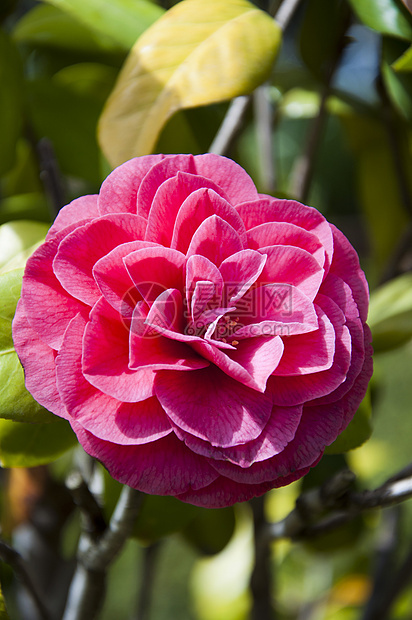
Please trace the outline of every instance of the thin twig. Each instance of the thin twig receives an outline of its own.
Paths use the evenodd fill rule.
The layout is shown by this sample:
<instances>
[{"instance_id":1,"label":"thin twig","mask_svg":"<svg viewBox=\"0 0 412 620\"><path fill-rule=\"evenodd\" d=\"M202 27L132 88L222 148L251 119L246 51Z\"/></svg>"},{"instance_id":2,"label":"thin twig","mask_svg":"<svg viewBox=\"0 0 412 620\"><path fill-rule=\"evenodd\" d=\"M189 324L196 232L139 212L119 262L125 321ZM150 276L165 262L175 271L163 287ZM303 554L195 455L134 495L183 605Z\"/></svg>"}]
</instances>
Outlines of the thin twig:
<instances>
[{"instance_id":1,"label":"thin twig","mask_svg":"<svg viewBox=\"0 0 412 620\"><path fill-rule=\"evenodd\" d=\"M270 547L268 541L261 537L261 532L266 528L266 521L264 511L264 495L251 500L250 504L253 512L255 560L250 582L250 589L252 596L252 601L251 620L273 620L274 616L274 611L272 603L272 579L270 563Z\"/></svg>"},{"instance_id":2,"label":"thin twig","mask_svg":"<svg viewBox=\"0 0 412 620\"><path fill-rule=\"evenodd\" d=\"M297 539L312 538L334 529L351 520L363 511L395 505L412 498L412 476L409 465L402 478L399 474L388 480L378 488L370 491L350 491L349 487L354 479L354 475L347 471L340 472L329 481L327 485L304 494L298 499L295 509L283 520L268 525L263 535L270 540L285 538ZM328 512L326 517L322 516Z\"/></svg>"},{"instance_id":3,"label":"thin twig","mask_svg":"<svg viewBox=\"0 0 412 620\"><path fill-rule=\"evenodd\" d=\"M270 98L269 84L265 84L255 90L254 95L254 105L255 113L259 166L261 173L261 183L265 192L272 193L275 191L276 178L275 177L275 159L274 155L272 130L273 126L273 107Z\"/></svg>"},{"instance_id":4,"label":"thin twig","mask_svg":"<svg viewBox=\"0 0 412 620\"><path fill-rule=\"evenodd\" d=\"M135 620L148 620L150 612L151 599L153 588L154 574L160 548L160 542L157 542L150 545L143 550L143 571L137 608Z\"/></svg>"},{"instance_id":5,"label":"thin twig","mask_svg":"<svg viewBox=\"0 0 412 620\"><path fill-rule=\"evenodd\" d=\"M251 99L251 95L243 95L233 99L227 111L224 119L208 151L220 155L224 155L228 150L234 139L241 128L243 123L244 117ZM301 0L284 0L278 10L275 16L275 20L283 31L286 29L291 19Z\"/></svg>"},{"instance_id":6,"label":"thin twig","mask_svg":"<svg viewBox=\"0 0 412 620\"><path fill-rule=\"evenodd\" d=\"M66 481L66 485L71 493L75 503L82 511L85 521L83 528L92 536L98 537L103 533L107 526L103 514L101 507L87 485L79 471L72 471L69 475Z\"/></svg>"},{"instance_id":7,"label":"thin twig","mask_svg":"<svg viewBox=\"0 0 412 620\"><path fill-rule=\"evenodd\" d=\"M42 599L26 567L23 559L17 551L2 541L0 541L0 557L5 563L9 564L20 581L30 596L36 608L40 618L43 620L50 620L50 616L49 612L44 604Z\"/></svg>"},{"instance_id":8,"label":"thin twig","mask_svg":"<svg viewBox=\"0 0 412 620\"><path fill-rule=\"evenodd\" d=\"M121 549L131 533L143 500L143 494L126 486L123 489L108 527L99 539L90 536L88 532L83 532L79 541L78 564L70 589L63 620L93 620L103 604L107 569Z\"/></svg>"}]
</instances>

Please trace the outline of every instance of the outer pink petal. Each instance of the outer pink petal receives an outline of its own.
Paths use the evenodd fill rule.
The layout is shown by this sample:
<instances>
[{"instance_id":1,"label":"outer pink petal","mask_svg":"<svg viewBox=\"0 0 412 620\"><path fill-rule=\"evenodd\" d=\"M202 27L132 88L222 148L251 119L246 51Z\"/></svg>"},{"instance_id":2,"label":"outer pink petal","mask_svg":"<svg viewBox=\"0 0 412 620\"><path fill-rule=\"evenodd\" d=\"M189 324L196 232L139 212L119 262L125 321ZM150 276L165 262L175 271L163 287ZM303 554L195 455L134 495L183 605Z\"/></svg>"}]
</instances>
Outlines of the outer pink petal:
<instances>
[{"instance_id":1,"label":"outer pink petal","mask_svg":"<svg viewBox=\"0 0 412 620\"><path fill-rule=\"evenodd\" d=\"M155 378L155 392L161 404L172 421L181 429L209 442L214 446L229 447L257 438L269 419L272 407L271 399L265 395L250 389L223 374L219 369L209 368L188 373L178 373L171 371L160 371Z\"/></svg>"},{"instance_id":2,"label":"outer pink petal","mask_svg":"<svg viewBox=\"0 0 412 620\"><path fill-rule=\"evenodd\" d=\"M334 251L331 272L337 276L341 277L349 286L352 292L357 305L362 322L366 322L367 315L368 311L369 295L368 285L364 273L360 268L358 255L346 237L335 226L331 225L334 241Z\"/></svg>"},{"instance_id":3,"label":"outer pink petal","mask_svg":"<svg viewBox=\"0 0 412 620\"><path fill-rule=\"evenodd\" d=\"M300 227L315 234L323 246L325 250L328 260L325 269L327 270L332 259L333 249L333 239L331 227L324 217L315 209L301 204L292 200L280 200L267 196L261 196L260 200L246 203L238 205L237 209L243 220L247 230L267 222L288 222Z\"/></svg>"},{"instance_id":4,"label":"outer pink petal","mask_svg":"<svg viewBox=\"0 0 412 620\"><path fill-rule=\"evenodd\" d=\"M156 442L139 446L123 446L98 439L76 424L74 429L83 448L92 456L100 460L108 470L112 477L124 484L150 494L167 495L176 495L186 492L196 491L216 479L218 475L205 459L193 453L172 434L160 439Z\"/></svg>"},{"instance_id":5,"label":"outer pink petal","mask_svg":"<svg viewBox=\"0 0 412 620\"><path fill-rule=\"evenodd\" d=\"M258 278L262 272L266 262L266 256L252 250L246 249L232 255L223 261L219 269L225 283L224 304L228 306L233 305L236 301L242 297L251 286Z\"/></svg>"},{"instance_id":6,"label":"outer pink petal","mask_svg":"<svg viewBox=\"0 0 412 620\"><path fill-rule=\"evenodd\" d=\"M138 240L119 245L96 263L93 268L93 276L101 292L110 305L123 316L131 318L135 306L137 301L141 300L141 295L137 290L123 262L123 258L137 250L154 246L149 242Z\"/></svg>"},{"instance_id":7,"label":"outer pink petal","mask_svg":"<svg viewBox=\"0 0 412 620\"><path fill-rule=\"evenodd\" d=\"M70 414L72 420L76 420L87 430L91 432L97 437L123 445L137 445L157 440L171 432L171 426L165 413L160 406L157 399L153 397L138 403L123 403L103 393L91 385L85 378L82 372L82 342L86 321L79 315L72 320L67 329L62 346L56 359L57 377L59 392Z\"/></svg>"},{"instance_id":8,"label":"outer pink petal","mask_svg":"<svg viewBox=\"0 0 412 620\"><path fill-rule=\"evenodd\" d=\"M12 326L14 346L24 369L26 388L41 405L58 416L68 419L64 405L59 395L56 384L55 351L42 341L37 334L31 327L27 319L22 299L18 303Z\"/></svg>"},{"instance_id":9,"label":"outer pink petal","mask_svg":"<svg viewBox=\"0 0 412 620\"><path fill-rule=\"evenodd\" d=\"M184 274L185 256L176 250L175 250L158 245L133 252L124 258L123 261L137 289L142 296L148 303L152 303L161 293L170 288L175 288L179 290L183 290L184 280Z\"/></svg>"},{"instance_id":10,"label":"outer pink petal","mask_svg":"<svg viewBox=\"0 0 412 620\"><path fill-rule=\"evenodd\" d=\"M196 170L193 155L186 155L171 155L163 156L162 160L152 166L141 185L138 192L137 199L137 213L147 219L151 209L155 195L163 183L168 179L177 175L178 172L195 174Z\"/></svg>"},{"instance_id":11,"label":"outer pink petal","mask_svg":"<svg viewBox=\"0 0 412 620\"><path fill-rule=\"evenodd\" d=\"M165 157L162 155L149 155L132 159L124 163L118 167L106 178L101 187L99 197L99 211L101 215L113 213L137 213L137 193L144 177L150 169Z\"/></svg>"},{"instance_id":12,"label":"outer pink petal","mask_svg":"<svg viewBox=\"0 0 412 620\"><path fill-rule=\"evenodd\" d=\"M175 427L176 434L191 449L195 452L211 459L228 461L242 468L249 468L253 463L266 460L280 453L294 437L302 416L302 406L297 407L274 407L270 418L260 436L256 439L241 445L230 448L224 448L214 447L209 443L198 438Z\"/></svg>"},{"instance_id":13,"label":"outer pink petal","mask_svg":"<svg viewBox=\"0 0 412 620\"><path fill-rule=\"evenodd\" d=\"M97 203L98 197L97 195L86 195L74 200L60 210L46 237L46 241L48 241L61 231L70 226L74 228L75 227L83 225L92 220L100 216Z\"/></svg>"},{"instance_id":14,"label":"outer pink petal","mask_svg":"<svg viewBox=\"0 0 412 620\"><path fill-rule=\"evenodd\" d=\"M258 199L258 194L256 188L252 180L243 168L230 159L213 154L203 154L194 157L196 169L197 173L211 179L220 187L225 191L231 204L236 205L242 202Z\"/></svg>"},{"instance_id":15,"label":"outer pink petal","mask_svg":"<svg viewBox=\"0 0 412 620\"><path fill-rule=\"evenodd\" d=\"M56 350L60 347L65 330L70 320L80 312L83 316L87 316L90 308L71 296L61 285L53 271L53 261L62 238L70 228L65 229L40 246L27 261L22 286L22 293L26 314L31 326L45 343Z\"/></svg>"},{"instance_id":16,"label":"outer pink petal","mask_svg":"<svg viewBox=\"0 0 412 620\"><path fill-rule=\"evenodd\" d=\"M178 212L174 228L171 246L185 253L187 252L191 240L195 232L205 219L213 215L219 216L234 228L239 235L243 238L246 231L242 220L236 211L225 198L218 194L219 188L216 188L216 192L211 189L200 189L192 193L185 201ZM199 180L203 177L197 177Z\"/></svg>"},{"instance_id":17,"label":"outer pink petal","mask_svg":"<svg viewBox=\"0 0 412 620\"><path fill-rule=\"evenodd\" d=\"M209 360L226 374L244 385L260 392L264 393L268 379L277 366L281 358L284 346L282 340L278 335L274 337L260 337L244 340L239 342L235 351L230 351L226 354L215 346L205 341L201 342L193 342L192 347L201 355Z\"/></svg>"},{"instance_id":18,"label":"outer pink petal","mask_svg":"<svg viewBox=\"0 0 412 620\"><path fill-rule=\"evenodd\" d=\"M218 216L214 215L205 220L199 227L192 238L187 253L187 257L197 254L203 255L218 267L228 257L243 249L243 245L241 239L232 226Z\"/></svg>"},{"instance_id":19,"label":"outer pink petal","mask_svg":"<svg viewBox=\"0 0 412 620\"><path fill-rule=\"evenodd\" d=\"M211 191L214 196L223 203L230 207L226 201L217 194L221 191L213 182L199 175L193 175L179 171L175 176L168 179L160 185L153 199L152 205L148 217L148 224L146 234L147 240L156 242L166 246L171 246L185 253L192 234L190 234L185 248L183 249L172 243L173 232L177 215L183 204L188 200L190 204L199 200L202 195ZM235 211L234 216L242 227L242 221ZM197 229L196 225L192 232ZM206 215L211 215L214 211Z\"/></svg>"},{"instance_id":20,"label":"outer pink petal","mask_svg":"<svg viewBox=\"0 0 412 620\"><path fill-rule=\"evenodd\" d=\"M267 260L258 282L262 284L281 283L293 285L297 287L312 301L315 297L321 284L324 274L323 270L315 258L306 251L296 247L276 245L264 248L260 248L260 252L267 255Z\"/></svg>"},{"instance_id":21,"label":"outer pink petal","mask_svg":"<svg viewBox=\"0 0 412 620\"><path fill-rule=\"evenodd\" d=\"M326 370L332 366L335 350L335 332L332 324L323 310L315 304L319 322L319 329L312 332L284 339L285 346L285 350L281 360L274 372L276 376L301 375Z\"/></svg>"},{"instance_id":22,"label":"outer pink petal","mask_svg":"<svg viewBox=\"0 0 412 620\"><path fill-rule=\"evenodd\" d=\"M90 314L90 321L86 327L83 340L83 361L82 372L89 383L106 394L124 402L139 402L153 395L154 372L150 370L133 371L129 369L129 332L125 324L121 322L117 313L102 297L95 305Z\"/></svg>"},{"instance_id":23,"label":"outer pink petal","mask_svg":"<svg viewBox=\"0 0 412 620\"><path fill-rule=\"evenodd\" d=\"M89 305L93 305L101 295L100 291L93 277L93 268L96 262L120 244L143 238L144 234L146 223L140 216L128 214L110 215L101 217L86 225L75 230L62 241L53 264L53 270L64 288L73 296Z\"/></svg>"},{"instance_id":24,"label":"outer pink petal","mask_svg":"<svg viewBox=\"0 0 412 620\"><path fill-rule=\"evenodd\" d=\"M249 247L256 250L260 248L275 245L287 245L301 248L305 250L316 258L322 268L325 262L325 252L321 243L316 235L294 224L285 222L268 222L255 227L251 229L247 232L248 243Z\"/></svg>"}]
</instances>

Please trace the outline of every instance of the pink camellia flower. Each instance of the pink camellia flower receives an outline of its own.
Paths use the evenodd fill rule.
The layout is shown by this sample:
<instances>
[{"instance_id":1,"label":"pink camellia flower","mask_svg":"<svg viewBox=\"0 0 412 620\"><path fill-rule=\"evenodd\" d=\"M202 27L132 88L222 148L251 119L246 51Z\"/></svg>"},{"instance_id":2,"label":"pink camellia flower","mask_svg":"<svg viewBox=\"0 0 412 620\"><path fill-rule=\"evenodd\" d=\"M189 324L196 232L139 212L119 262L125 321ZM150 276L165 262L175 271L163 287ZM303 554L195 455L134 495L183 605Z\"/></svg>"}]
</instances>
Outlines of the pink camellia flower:
<instances>
[{"instance_id":1,"label":"pink camellia flower","mask_svg":"<svg viewBox=\"0 0 412 620\"><path fill-rule=\"evenodd\" d=\"M136 158L115 169L103 183L99 195L83 196L63 208L44 241L27 262L20 299L13 325L14 342L25 372L27 388L44 407L69 421L84 449L103 463L115 479L148 493L174 496L197 505L215 508L243 501L300 478L318 462L324 450L348 424L365 393L372 370L370 332L365 322L368 304L367 284L356 253L345 237L316 210L296 202L259 195L249 175L233 161L212 154L167 156L159 155Z\"/></svg>"}]
</instances>

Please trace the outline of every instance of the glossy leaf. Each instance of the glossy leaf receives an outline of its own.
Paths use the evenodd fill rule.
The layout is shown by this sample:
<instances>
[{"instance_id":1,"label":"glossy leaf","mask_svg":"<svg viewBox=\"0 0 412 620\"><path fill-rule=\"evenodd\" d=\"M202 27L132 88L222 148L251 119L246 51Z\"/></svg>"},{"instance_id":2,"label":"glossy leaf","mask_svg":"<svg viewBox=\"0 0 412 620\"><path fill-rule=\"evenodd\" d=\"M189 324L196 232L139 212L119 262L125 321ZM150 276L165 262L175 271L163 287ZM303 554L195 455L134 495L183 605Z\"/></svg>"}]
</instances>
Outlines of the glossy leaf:
<instances>
[{"instance_id":1,"label":"glossy leaf","mask_svg":"<svg viewBox=\"0 0 412 620\"><path fill-rule=\"evenodd\" d=\"M381 33L412 40L412 24L411 17L407 10L396 0L349 0L352 8L360 20L367 26Z\"/></svg>"},{"instance_id":2,"label":"glossy leaf","mask_svg":"<svg viewBox=\"0 0 412 620\"><path fill-rule=\"evenodd\" d=\"M405 49L403 42L401 42L392 38L384 37L382 49L382 74L385 86L389 96L394 106L408 122L412 122L412 76L407 72L401 73L394 70L394 65L401 56Z\"/></svg>"},{"instance_id":3,"label":"glossy leaf","mask_svg":"<svg viewBox=\"0 0 412 620\"><path fill-rule=\"evenodd\" d=\"M99 123L99 137L102 148L109 162L115 166L134 156L148 154L154 150L158 137L166 121L178 110L217 102L250 92L268 77L281 39L280 29L269 16L245 0L228 0L223 3L219 0L183 0L171 9L138 39L121 72L116 85L105 107Z\"/></svg>"},{"instance_id":4,"label":"glossy leaf","mask_svg":"<svg viewBox=\"0 0 412 620\"><path fill-rule=\"evenodd\" d=\"M111 52L117 53L124 48L111 38L83 24L66 12L52 5L39 4L25 14L18 22L13 31L13 37L17 42L39 47L59 48L82 53Z\"/></svg>"},{"instance_id":5,"label":"glossy leaf","mask_svg":"<svg viewBox=\"0 0 412 620\"><path fill-rule=\"evenodd\" d=\"M329 455L344 453L359 447L367 441L372 434L371 417L372 411L370 390L368 390L365 397L354 416L352 420L347 427L330 446L326 447L325 454L331 454Z\"/></svg>"},{"instance_id":6,"label":"glossy leaf","mask_svg":"<svg viewBox=\"0 0 412 620\"><path fill-rule=\"evenodd\" d=\"M0 134L1 138L0 159L0 175L4 174L13 166L16 155L16 149L17 141L21 131L23 116L23 71L17 49L7 34L2 30L0 30L0 82L1 86L0 107Z\"/></svg>"},{"instance_id":7,"label":"glossy leaf","mask_svg":"<svg viewBox=\"0 0 412 620\"><path fill-rule=\"evenodd\" d=\"M45 0L68 13L90 28L110 37L126 49L130 49L141 34L163 14L163 9L155 4L147 0Z\"/></svg>"},{"instance_id":8,"label":"glossy leaf","mask_svg":"<svg viewBox=\"0 0 412 620\"><path fill-rule=\"evenodd\" d=\"M56 459L69 449L77 444L77 439L68 422L54 415L51 423L33 424L8 420L0 420L0 466L5 467L32 467L49 463Z\"/></svg>"},{"instance_id":9,"label":"glossy leaf","mask_svg":"<svg viewBox=\"0 0 412 620\"><path fill-rule=\"evenodd\" d=\"M412 338L412 273L406 273L388 282L380 287L372 293L371 297L368 321L372 331L374 351L377 353L393 349L403 344Z\"/></svg>"},{"instance_id":10,"label":"glossy leaf","mask_svg":"<svg viewBox=\"0 0 412 620\"><path fill-rule=\"evenodd\" d=\"M391 65L393 69L398 72L407 71L412 71L412 45Z\"/></svg>"}]
</instances>

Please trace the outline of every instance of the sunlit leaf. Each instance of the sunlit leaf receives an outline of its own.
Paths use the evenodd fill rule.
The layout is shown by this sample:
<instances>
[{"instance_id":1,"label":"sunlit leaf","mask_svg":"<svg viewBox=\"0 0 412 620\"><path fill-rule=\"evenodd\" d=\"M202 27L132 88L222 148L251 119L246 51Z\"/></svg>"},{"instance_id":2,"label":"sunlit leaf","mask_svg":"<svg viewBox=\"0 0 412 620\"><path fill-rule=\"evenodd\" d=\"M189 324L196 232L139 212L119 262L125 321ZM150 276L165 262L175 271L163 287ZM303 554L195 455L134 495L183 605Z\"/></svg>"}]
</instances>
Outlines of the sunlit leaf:
<instances>
[{"instance_id":1,"label":"sunlit leaf","mask_svg":"<svg viewBox=\"0 0 412 620\"><path fill-rule=\"evenodd\" d=\"M382 48L382 74L385 86L389 96L394 106L408 122L412 122L412 76L407 72L400 73L395 71L393 66L405 50L404 42L384 36Z\"/></svg>"},{"instance_id":2,"label":"sunlit leaf","mask_svg":"<svg viewBox=\"0 0 412 620\"><path fill-rule=\"evenodd\" d=\"M393 69L398 72L407 71L412 71L412 45L392 64Z\"/></svg>"},{"instance_id":3,"label":"sunlit leaf","mask_svg":"<svg viewBox=\"0 0 412 620\"><path fill-rule=\"evenodd\" d=\"M412 24L411 17L407 10L396 0L349 0L352 8L360 20L367 26L381 33L393 35L401 38L412 39Z\"/></svg>"},{"instance_id":4,"label":"sunlit leaf","mask_svg":"<svg viewBox=\"0 0 412 620\"><path fill-rule=\"evenodd\" d=\"M141 34L163 14L163 9L155 4L147 0L45 0L68 13L92 29L111 37L115 41L126 49L130 49Z\"/></svg>"},{"instance_id":5,"label":"sunlit leaf","mask_svg":"<svg viewBox=\"0 0 412 620\"><path fill-rule=\"evenodd\" d=\"M326 448L325 453L330 455L343 453L354 449L362 445L368 440L372 433L371 418L372 411L370 391L369 389L365 397L359 407L352 420L347 427L337 438L331 445Z\"/></svg>"},{"instance_id":6,"label":"sunlit leaf","mask_svg":"<svg viewBox=\"0 0 412 620\"><path fill-rule=\"evenodd\" d=\"M380 287L372 293L371 297L368 321L372 331L374 349L376 353L393 349L403 344L412 338L412 273L406 273L388 282Z\"/></svg>"},{"instance_id":7,"label":"sunlit leaf","mask_svg":"<svg viewBox=\"0 0 412 620\"><path fill-rule=\"evenodd\" d=\"M44 223L22 220L18 221L12 221L0 226L0 273L4 273L9 270L23 267L29 255L21 255L28 251L32 252L31 248L44 239L47 233L49 226Z\"/></svg>"},{"instance_id":8,"label":"sunlit leaf","mask_svg":"<svg viewBox=\"0 0 412 620\"><path fill-rule=\"evenodd\" d=\"M0 83L1 87L0 106L0 134L1 138L0 159L0 175L4 174L13 166L15 159L17 141L21 131L23 116L23 75L21 63L17 50L8 35L2 30L0 30Z\"/></svg>"},{"instance_id":9,"label":"sunlit leaf","mask_svg":"<svg viewBox=\"0 0 412 620\"><path fill-rule=\"evenodd\" d=\"M52 462L77 443L77 439L68 422L54 415L51 423L33 424L8 420L0 420L0 466L5 467L32 467Z\"/></svg>"},{"instance_id":10,"label":"sunlit leaf","mask_svg":"<svg viewBox=\"0 0 412 620\"><path fill-rule=\"evenodd\" d=\"M250 92L268 77L281 39L280 29L268 15L245 0L183 0L171 9L138 39L128 58L100 119L99 138L103 151L112 165L117 165L132 157L152 152L160 132L166 121L179 109L200 106L224 100Z\"/></svg>"}]
</instances>

